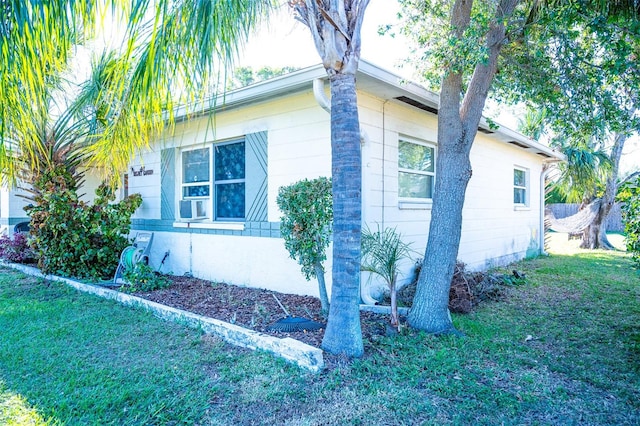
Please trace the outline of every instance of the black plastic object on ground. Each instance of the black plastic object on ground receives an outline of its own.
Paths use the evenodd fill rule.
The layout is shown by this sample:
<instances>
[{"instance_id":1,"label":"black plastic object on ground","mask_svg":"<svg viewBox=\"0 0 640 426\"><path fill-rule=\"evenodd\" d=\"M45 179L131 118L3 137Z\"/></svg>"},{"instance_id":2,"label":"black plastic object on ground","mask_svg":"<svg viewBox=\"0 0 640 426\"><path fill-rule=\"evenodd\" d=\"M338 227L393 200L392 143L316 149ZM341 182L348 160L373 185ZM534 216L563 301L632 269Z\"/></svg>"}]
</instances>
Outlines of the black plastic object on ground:
<instances>
[{"instance_id":1,"label":"black plastic object on ground","mask_svg":"<svg viewBox=\"0 0 640 426\"><path fill-rule=\"evenodd\" d=\"M272 294L275 299L285 313L286 317L279 320L267 327L267 331L293 332L296 331L314 331L325 327L324 325L315 321L301 317L292 317L280 302L276 296Z\"/></svg>"}]
</instances>

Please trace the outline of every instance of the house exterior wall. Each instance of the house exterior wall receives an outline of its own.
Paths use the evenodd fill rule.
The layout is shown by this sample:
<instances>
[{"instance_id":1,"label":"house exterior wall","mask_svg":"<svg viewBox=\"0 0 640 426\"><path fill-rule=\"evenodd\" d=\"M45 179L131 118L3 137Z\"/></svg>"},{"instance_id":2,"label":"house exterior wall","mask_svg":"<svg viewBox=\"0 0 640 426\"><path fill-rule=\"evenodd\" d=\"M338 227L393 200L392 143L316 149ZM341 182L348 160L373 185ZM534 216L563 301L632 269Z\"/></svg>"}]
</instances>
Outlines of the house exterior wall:
<instances>
[{"instance_id":1,"label":"house exterior wall","mask_svg":"<svg viewBox=\"0 0 640 426\"><path fill-rule=\"evenodd\" d=\"M474 146L471 152L471 159L474 175L469 184L464 208L460 258L473 269L485 269L495 266L501 266L525 257L539 254L540 212L540 176L542 172L542 163L540 157L509 145L490 140L483 135ZM514 168L527 170L528 190L528 201L526 206L515 205L513 199L513 190Z\"/></svg>"},{"instance_id":2,"label":"house exterior wall","mask_svg":"<svg viewBox=\"0 0 640 426\"><path fill-rule=\"evenodd\" d=\"M473 174L468 185L463 213L463 223L459 257L472 270L479 270L506 264L538 253L540 198L540 174L542 170L542 157L505 143L493 140L479 131L470 154ZM405 139L437 144L437 116L394 100L385 101L359 93L361 123L369 138L367 147L363 147L363 162L364 220L372 230L379 226L396 228L415 251L414 261L405 261L401 284L411 280L415 259L423 257L427 241L432 204L428 203L414 203L401 201L398 192L398 140ZM513 183L514 166L528 170L528 206L514 206Z\"/></svg>"},{"instance_id":3,"label":"house exterior wall","mask_svg":"<svg viewBox=\"0 0 640 426\"><path fill-rule=\"evenodd\" d=\"M188 274L211 280L317 296L317 283L305 281L296 262L289 257L278 231L280 216L276 202L279 187L304 179L330 175L330 116L317 104L310 90L227 111L218 111L215 116L195 118L179 123L148 151L133 160L131 167L136 171L143 167L154 172L129 177L129 193L140 192L144 202L135 215L132 231L149 230L155 233L151 253L151 266L177 275ZM470 155L474 173L469 184L463 214L463 227L459 258L472 269L481 269L504 264L536 253L539 228L539 178L542 167L541 157L479 133ZM267 132L267 216L263 221L242 223L198 222L187 223L163 217L162 151L175 148L177 166L181 149L204 146L208 143L240 137L256 132ZM378 226L395 227L416 251L415 259L404 261L402 282L410 280L415 260L424 254L431 212L431 203L408 203L398 197L398 140L404 138L435 144L437 137L437 116L395 100L386 101L364 92L358 92L363 144L363 221L373 230ZM514 166L528 171L528 206L515 206L513 191ZM329 248L326 270L331 271L331 248ZM331 286L331 274L327 272L327 286ZM176 173L176 195L180 191Z\"/></svg>"},{"instance_id":4,"label":"house exterior wall","mask_svg":"<svg viewBox=\"0 0 640 426\"><path fill-rule=\"evenodd\" d=\"M7 235L13 233L14 227L17 223L28 220L24 207L28 204L27 200L19 196L25 192L16 188L10 188L7 186L3 186L0 190L0 234Z\"/></svg>"},{"instance_id":5,"label":"house exterior wall","mask_svg":"<svg viewBox=\"0 0 640 426\"><path fill-rule=\"evenodd\" d=\"M178 275L189 274L211 280L302 294L317 295L317 284L313 279L310 283L302 276L298 264L290 258L279 235L280 214L276 202L279 188L302 179L331 175L329 115L318 106L310 91L235 110L217 112L215 116L198 118L177 124L172 132L166 135L150 150L133 160L131 168L138 171L143 164L146 171L153 170L152 174L136 176L129 175L129 193L141 193L144 202L133 218L132 235L141 230L149 230L155 232L150 257L152 266L159 268L165 253L169 251L161 270ZM162 219L162 177L161 150L176 148L176 165L181 149L202 147L209 143L237 138L255 132L267 132L268 181L267 192L267 218L259 223L200 222L186 223L179 220ZM331 265L330 259L324 266L330 271ZM327 277L328 286L331 282L330 272Z\"/></svg>"}]
</instances>

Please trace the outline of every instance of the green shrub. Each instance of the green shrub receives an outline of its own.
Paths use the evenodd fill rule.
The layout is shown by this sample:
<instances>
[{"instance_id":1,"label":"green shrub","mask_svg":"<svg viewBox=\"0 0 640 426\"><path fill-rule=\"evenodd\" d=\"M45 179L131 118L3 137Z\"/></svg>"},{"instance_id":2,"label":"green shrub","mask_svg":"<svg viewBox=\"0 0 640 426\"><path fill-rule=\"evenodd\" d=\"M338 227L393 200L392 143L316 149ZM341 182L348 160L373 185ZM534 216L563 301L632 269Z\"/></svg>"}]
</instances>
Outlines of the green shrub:
<instances>
[{"instance_id":1,"label":"green shrub","mask_svg":"<svg viewBox=\"0 0 640 426\"><path fill-rule=\"evenodd\" d=\"M126 282L120 289L126 292L135 292L139 291L144 292L152 291L168 287L171 284L168 278L156 272L148 265L142 262L136 264L133 268L127 269L123 272L123 277Z\"/></svg>"},{"instance_id":2,"label":"green shrub","mask_svg":"<svg viewBox=\"0 0 640 426\"><path fill-rule=\"evenodd\" d=\"M31 220L30 224L31 234L30 243L36 253L38 265L43 272L88 279L107 279L112 277L118 264L120 252L130 243L126 237L130 230L131 216L142 203L142 197L138 194L132 195L118 203L111 203L116 199L112 189L103 184L96 191L96 199L92 205L79 200L77 185L73 175L62 166L51 166L39 174L33 181L34 204L25 208Z\"/></svg>"},{"instance_id":3,"label":"green shrub","mask_svg":"<svg viewBox=\"0 0 640 426\"><path fill-rule=\"evenodd\" d=\"M634 181L628 181L621 187L618 193L617 200L623 203L622 208L622 219L625 226L625 240L627 249L632 255L636 268L640 268L640 176Z\"/></svg>"},{"instance_id":4,"label":"green shrub","mask_svg":"<svg viewBox=\"0 0 640 426\"><path fill-rule=\"evenodd\" d=\"M326 260L326 250L329 244L333 217L332 202L332 184L330 178L320 177L312 180L305 179L288 186L280 187L277 199L277 204L283 214L281 221L280 232L285 241L285 247L289 251L291 259L297 260L306 279L316 277L318 281L322 312L329 312L329 303L324 278L324 268L322 263Z\"/></svg>"}]
</instances>

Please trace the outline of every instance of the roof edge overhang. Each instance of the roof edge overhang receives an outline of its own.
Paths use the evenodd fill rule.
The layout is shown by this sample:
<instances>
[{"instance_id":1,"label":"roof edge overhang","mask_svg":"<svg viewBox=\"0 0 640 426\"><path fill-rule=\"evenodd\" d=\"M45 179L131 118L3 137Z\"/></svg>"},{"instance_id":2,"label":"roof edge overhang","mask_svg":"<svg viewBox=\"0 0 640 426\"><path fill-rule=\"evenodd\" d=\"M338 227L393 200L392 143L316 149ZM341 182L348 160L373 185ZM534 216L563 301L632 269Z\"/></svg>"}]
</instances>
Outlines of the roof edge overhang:
<instances>
[{"instance_id":1,"label":"roof edge overhang","mask_svg":"<svg viewBox=\"0 0 640 426\"><path fill-rule=\"evenodd\" d=\"M321 65L316 65L268 80L212 96L204 100L187 105L181 105L174 109L174 118L176 122L182 121L211 113L215 111L224 111L248 104L266 100L275 96L279 96L311 89L310 82L318 78L327 78L327 73Z\"/></svg>"},{"instance_id":2,"label":"roof edge overhang","mask_svg":"<svg viewBox=\"0 0 640 426\"><path fill-rule=\"evenodd\" d=\"M178 122L208 114L214 111L225 111L249 104L292 93L312 90L313 81L317 79L328 80L327 74L321 63L291 73L214 96L196 103L177 107L174 111L174 120ZM436 115L439 108L439 95L417 84L361 58L358 70L357 78L359 89L370 92L384 100L394 100L408 104ZM483 117L477 130L490 138L519 148L542 157L544 162L557 162L566 161L566 156L546 145L529 138L507 127L494 122L490 123Z\"/></svg>"}]
</instances>

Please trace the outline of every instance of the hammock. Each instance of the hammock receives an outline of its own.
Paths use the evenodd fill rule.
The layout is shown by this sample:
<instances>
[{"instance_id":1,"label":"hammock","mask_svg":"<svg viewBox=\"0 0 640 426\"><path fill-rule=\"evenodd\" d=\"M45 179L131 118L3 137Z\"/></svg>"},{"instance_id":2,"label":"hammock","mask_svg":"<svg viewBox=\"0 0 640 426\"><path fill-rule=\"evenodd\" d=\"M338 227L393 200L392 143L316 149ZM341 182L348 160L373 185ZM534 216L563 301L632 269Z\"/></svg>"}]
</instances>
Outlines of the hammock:
<instances>
[{"instance_id":1,"label":"hammock","mask_svg":"<svg viewBox=\"0 0 640 426\"><path fill-rule=\"evenodd\" d=\"M598 198L574 215L559 219L556 219L551 210L548 207L545 212L545 222L548 228L556 232L569 233L580 233L590 225L595 219L601 206L602 199Z\"/></svg>"}]
</instances>

